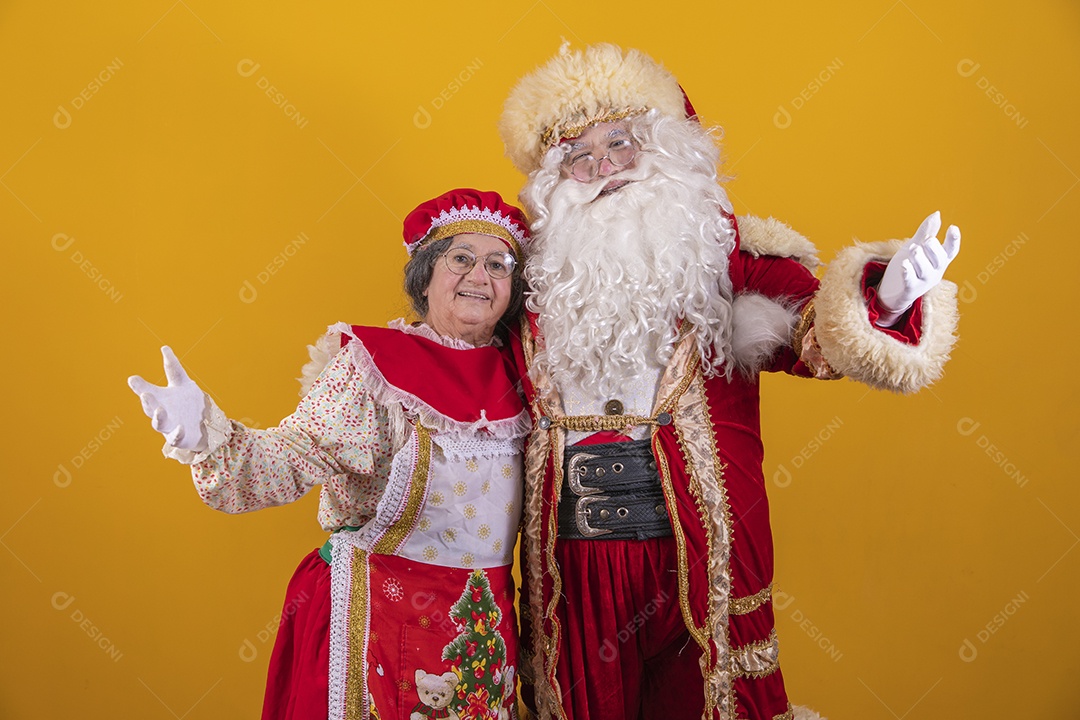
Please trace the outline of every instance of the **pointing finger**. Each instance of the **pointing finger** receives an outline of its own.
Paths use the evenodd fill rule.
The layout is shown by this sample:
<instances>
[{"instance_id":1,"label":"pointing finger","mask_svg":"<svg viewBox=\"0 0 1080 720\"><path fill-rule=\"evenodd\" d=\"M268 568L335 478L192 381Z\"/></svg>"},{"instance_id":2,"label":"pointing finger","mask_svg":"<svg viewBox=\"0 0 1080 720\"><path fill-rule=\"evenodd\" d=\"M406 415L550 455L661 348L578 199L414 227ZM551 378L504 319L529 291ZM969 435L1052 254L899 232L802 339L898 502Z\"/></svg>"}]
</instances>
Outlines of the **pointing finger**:
<instances>
[{"instance_id":1,"label":"pointing finger","mask_svg":"<svg viewBox=\"0 0 1080 720\"><path fill-rule=\"evenodd\" d=\"M141 376L134 375L127 378L127 383L130 389L140 396L158 389L157 387L144 380Z\"/></svg>"},{"instance_id":2,"label":"pointing finger","mask_svg":"<svg viewBox=\"0 0 1080 720\"><path fill-rule=\"evenodd\" d=\"M940 211L935 211L924 220L912 238L914 242L921 244L931 237L935 237L939 231L941 226Z\"/></svg>"},{"instance_id":3,"label":"pointing finger","mask_svg":"<svg viewBox=\"0 0 1080 720\"><path fill-rule=\"evenodd\" d=\"M169 386L173 386L188 381L188 376L173 351L169 346L162 346L161 351L163 356L165 373Z\"/></svg>"},{"instance_id":4,"label":"pointing finger","mask_svg":"<svg viewBox=\"0 0 1080 720\"><path fill-rule=\"evenodd\" d=\"M959 228L955 225L950 225L947 231L943 245L947 257L950 262L957 256L960 248L960 244L961 236Z\"/></svg>"}]
</instances>

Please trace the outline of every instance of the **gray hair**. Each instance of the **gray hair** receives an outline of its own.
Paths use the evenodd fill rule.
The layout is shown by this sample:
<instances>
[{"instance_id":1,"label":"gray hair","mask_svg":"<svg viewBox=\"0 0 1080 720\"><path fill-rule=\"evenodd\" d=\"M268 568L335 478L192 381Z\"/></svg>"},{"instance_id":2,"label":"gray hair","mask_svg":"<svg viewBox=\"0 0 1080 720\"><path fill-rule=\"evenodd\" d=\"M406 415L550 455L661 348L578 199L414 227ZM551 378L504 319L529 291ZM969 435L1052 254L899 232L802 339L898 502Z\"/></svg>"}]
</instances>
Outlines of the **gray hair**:
<instances>
[{"instance_id":1,"label":"gray hair","mask_svg":"<svg viewBox=\"0 0 1080 720\"><path fill-rule=\"evenodd\" d=\"M404 268L404 289L409 298L412 307L418 318L422 320L426 318L429 308L428 299L425 294L430 284L436 262L451 246L454 236L429 243L415 251ZM517 264L511 278L511 295L507 309L499 322L500 326L510 327L515 325L524 303L524 281L522 275L523 259L515 256Z\"/></svg>"}]
</instances>

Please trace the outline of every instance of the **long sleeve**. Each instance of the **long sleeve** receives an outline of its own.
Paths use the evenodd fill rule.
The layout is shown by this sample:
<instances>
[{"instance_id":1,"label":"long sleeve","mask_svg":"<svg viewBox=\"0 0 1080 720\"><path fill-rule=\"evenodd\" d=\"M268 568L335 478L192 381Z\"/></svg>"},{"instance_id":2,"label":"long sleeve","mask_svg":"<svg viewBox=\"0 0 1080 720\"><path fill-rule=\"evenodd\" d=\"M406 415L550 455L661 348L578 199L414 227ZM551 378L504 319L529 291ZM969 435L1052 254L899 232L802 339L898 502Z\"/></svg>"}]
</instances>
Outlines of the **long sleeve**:
<instances>
[{"instance_id":1,"label":"long sleeve","mask_svg":"<svg viewBox=\"0 0 1080 720\"><path fill-rule=\"evenodd\" d=\"M733 342L737 364L754 372L760 370L785 371L796 375L829 378L845 376L877 388L910 393L939 379L954 343L957 317L955 285L945 280L918 300L895 327L885 329L872 324L876 316L874 289L887 262L901 245L901 241L857 245L843 249L828 267L820 283L810 269L817 267L816 250L802 236L772 218L739 217L740 242L729 260L735 300L735 329Z\"/></svg>"},{"instance_id":2,"label":"long sleeve","mask_svg":"<svg viewBox=\"0 0 1080 720\"><path fill-rule=\"evenodd\" d=\"M304 496L314 485L323 485L319 518L326 529L363 524L373 513L385 486L392 455L387 409L377 406L362 385L362 378L346 348L342 349L320 375L296 410L275 428L257 431L232 420L225 441L200 462L191 466L194 483L199 495L208 506L229 513L239 513L286 504Z\"/></svg>"}]
</instances>

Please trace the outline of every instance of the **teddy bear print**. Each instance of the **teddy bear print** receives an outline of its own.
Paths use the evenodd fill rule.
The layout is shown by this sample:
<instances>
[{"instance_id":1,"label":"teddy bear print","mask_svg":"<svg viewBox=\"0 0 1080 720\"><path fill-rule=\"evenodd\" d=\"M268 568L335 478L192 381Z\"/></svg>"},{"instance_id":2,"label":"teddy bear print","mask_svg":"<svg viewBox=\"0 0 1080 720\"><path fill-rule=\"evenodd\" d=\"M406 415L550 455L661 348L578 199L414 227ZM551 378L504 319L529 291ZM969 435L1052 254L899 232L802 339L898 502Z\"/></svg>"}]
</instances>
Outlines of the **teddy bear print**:
<instances>
[{"instance_id":1,"label":"teddy bear print","mask_svg":"<svg viewBox=\"0 0 1080 720\"><path fill-rule=\"evenodd\" d=\"M413 709L410 716L410 720L421 720L436 719L459 720L459 716L448 707L454 696L454 690L459 680L454 672L446 672L441 675L430 674L418 668L415 672L415 685L420 701Z\"/></svg>"}]
</instances>

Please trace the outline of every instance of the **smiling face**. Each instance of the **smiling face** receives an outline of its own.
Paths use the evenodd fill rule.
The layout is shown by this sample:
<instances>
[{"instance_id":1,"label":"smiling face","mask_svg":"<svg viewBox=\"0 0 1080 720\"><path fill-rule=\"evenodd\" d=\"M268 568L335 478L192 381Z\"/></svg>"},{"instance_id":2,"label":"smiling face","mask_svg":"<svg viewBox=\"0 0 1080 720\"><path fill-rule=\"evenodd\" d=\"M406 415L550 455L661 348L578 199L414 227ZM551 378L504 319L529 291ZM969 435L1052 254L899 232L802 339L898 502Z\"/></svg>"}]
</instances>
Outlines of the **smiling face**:
<instances>
[{"instance_id":1,"label":"smiling face","mask_svg":"<svg viewBox=\"0 0 1080 720\"><path fill-rule=\"evenodd\" d=\"M581 182L592 182L605 183L601 195L613 192L626 184L617 174L635 168L637 145L625 121L599 123L589 127L579 136L564 143L567 153L562 168L564 177ZM595 177L589 178L590 170L595 170ZM592 168L586 166L591 156Z\"/></svg>"},{"instance_id":2,"label":"smiling face","mask_svg":"<svg viewBox=\"0 0 1080 720\"><path fill-rule=\"evenodd\" d=\"M497 238L485 235L468 233L455 236L451 242L449 253L464 249L479 259L466 275L458 275L450 271L444 256L436 258L430 282L424 295L429 303L425 322L441 335L461 339L473 345L484 345L490 341L499 320L507 310L512 294L512 278L490 278L482 260L491 253L504 253L508 251L506 244Z\"/></svg>"}]
</instances>

